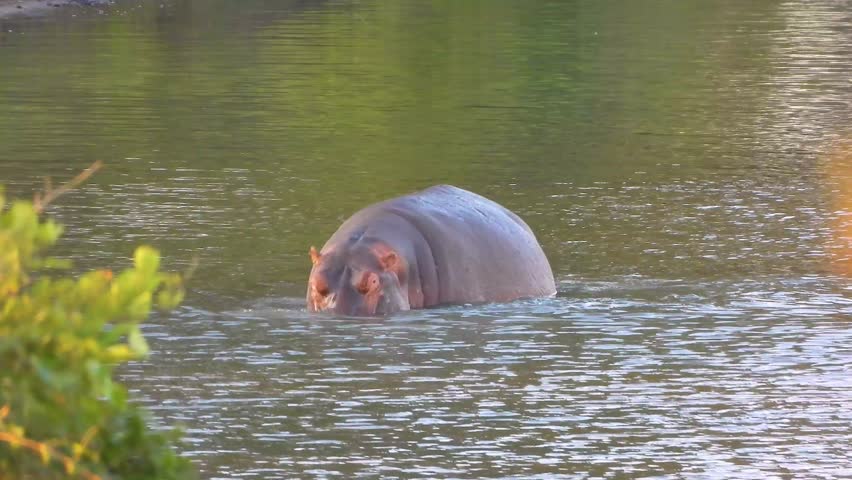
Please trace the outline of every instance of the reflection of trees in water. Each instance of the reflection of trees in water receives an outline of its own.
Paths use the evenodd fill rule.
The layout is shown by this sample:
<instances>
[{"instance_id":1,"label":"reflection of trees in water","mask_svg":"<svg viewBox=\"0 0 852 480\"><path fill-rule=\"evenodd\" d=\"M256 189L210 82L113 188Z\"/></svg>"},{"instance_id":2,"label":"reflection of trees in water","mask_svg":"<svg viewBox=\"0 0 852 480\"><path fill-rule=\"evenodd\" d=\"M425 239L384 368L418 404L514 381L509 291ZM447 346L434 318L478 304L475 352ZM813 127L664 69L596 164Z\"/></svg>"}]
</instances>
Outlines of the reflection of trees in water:
<instances>
[{"instance_id":1,"label":"reflection of trees in water","mask_svg":"<svg viewBox=\"0 0 852 480\"><path fill-rule=\"evenodd\" d=\"M847 131L852 119L852 105L848 102L852 94L852 84L849 80L850 64L852 52L852 15L842 3L822 1L784 2L779 8L784 20L782 29L772 32L772 75L765 91L767 110L765 119L768 138L781 140L787 147L799 149L812 154L824 152ZM804 155L808 165L813 161L814 155Z\"/></svg>"},{"instance_id":2,"label":"reflection of trees in water","mask_svg":"<svg viewBox=\"0 0 852 480\"><path fill-rule=\"evenodd\" d=\"M852 95L852 84L849 80L850 62L852 55L852 15L842 3L822 1L784 2L780 8L785 20L784 28L776 33L772 54L782 60L774 62L772 80L767 92L767 129L773 134L768 137L783 142L782 147L793 151L789 167L800 169L799 174L803 176L818 168L817 174L813 175L814 189L822 187L826 204L825 217L829 233L827 240L829 269L837 274L852 275L852 129L852 105L848 102Z\"/></svg>"},{"instance_id":3,"label":"reflection of trees in water","mask_svg":"<svg viewBox=\"0 0 852 480\"><path fill-rule=\"evenodd\" d=\"M455 183L489 195L524 215L537 232L551 228L554 245L564 241L574 214L609 205L604 196L577 187L639 185L654 193L667 186L695 195L695 203L715 198L707 189L722 186L738 199L756 198L746 185L778 187L788 210L808 202L819 184L812 165L813 153L848 117L849 26L839 25L843 18L829 2L662 2L650 8L646 2L382 1L356 3L255 0L177 0L164 7L145 1L124 15L57 24L58 32L33 28L11 48L0 48L0 141L6 156L0 160L0 177L31 181L103 158L110 164L98 181L115 187L102 192L98 211L143 232L178 238L215 231L208 243L240 257L239 264L281 249L281 237L290 239L292 255L306 263L305 246L329 235L342 219L363 205L434 183ZM604 208L605 226L586 229L598 236L641 229L663 231L684 213L666 206L680 197L653 194L648 211L667 211L670 215L630 217L618 224ZM258 240L249 253L234 246L257 224L275 224L278 235ZM613 208L645 199L626 193ZM113 203L138 205L139 211L114 210ZM718 221L741 222L734 211ZM749 222L742 229L761 228Z\"/></svg>"},{"instance_id":4,"label":"reflection of trees in water","mask_svg":"<svg viewBox=\"0 0 852 480\"><path fill-rule=\"evenodd\" d=\"M828 220L831 233L831 238L828 244L830 267L831 271L838 274L852 276L852 135L840 142L826 155L824 163L824 178L825 186L830 202L830 213Z\"/></svg>"},{"instance_id":5,"label":"reflection of trees in water","mask_svg":"<svg viewBox=\"0 0 852 480\"><path fill-rule=\"evenodd\" d=\"M163 39L173 42L197 45L198 37L210 37L222 42L233 42L234 37L289 20L298 20L299 15L324 8L329 4L328 0L245 0L237 2L222 0L176 0L169 3L168 8L159 8L159 4L143 4L139 6L153 17L158 32Z\"/></svg>"}]
</instances>

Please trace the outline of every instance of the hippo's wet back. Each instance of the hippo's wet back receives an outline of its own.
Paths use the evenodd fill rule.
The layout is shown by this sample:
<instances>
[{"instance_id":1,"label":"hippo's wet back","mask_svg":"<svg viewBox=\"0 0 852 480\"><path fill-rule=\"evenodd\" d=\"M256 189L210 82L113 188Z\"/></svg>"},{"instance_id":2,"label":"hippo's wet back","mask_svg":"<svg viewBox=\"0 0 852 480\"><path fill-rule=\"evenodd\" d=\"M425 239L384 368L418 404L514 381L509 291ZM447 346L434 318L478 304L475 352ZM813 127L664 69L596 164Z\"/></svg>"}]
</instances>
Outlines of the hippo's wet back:
<instances>
[{"instance_id":1,"label":"hippo's wet back","mask_svg":"<svg viewBox=\"0 0 852 480\"><path fill-rule=\"evenodd\" d=\"M345 315L368 316L446 304L502 302L525 298L555 295L556 289L551 267L533 232L520 217L496 203L477 194L450 185L441 185L368 206L345 221L318 252L311 248L313 267L308 281L307 304L310 311L329 311Z\"/></svg>"}]
</instances>

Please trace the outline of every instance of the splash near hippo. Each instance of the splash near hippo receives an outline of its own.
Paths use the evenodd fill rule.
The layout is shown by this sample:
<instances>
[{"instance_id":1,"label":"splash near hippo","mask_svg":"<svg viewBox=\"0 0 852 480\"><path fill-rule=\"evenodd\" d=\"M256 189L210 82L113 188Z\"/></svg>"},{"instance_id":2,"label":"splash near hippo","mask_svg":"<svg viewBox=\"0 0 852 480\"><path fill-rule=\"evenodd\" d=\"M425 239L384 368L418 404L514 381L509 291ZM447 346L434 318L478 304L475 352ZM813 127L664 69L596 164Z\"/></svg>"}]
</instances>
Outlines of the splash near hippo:
<instances>
[{"instance_id":1,"label":"splash near hippo","mask_svg":"<svg viewBox=\"0 0 852 480\"><path fill-rule=\"evenodd\" d=\"M556 293L555 282L550 265L533 232L520 217L498 204L477 194L450 185L441 185L368 206L346 220L319 251L311 247L310 254L313 265L308 282L307 305L310 311L356 316L379 316L401 311L443 305L513 301L517 299L552 296Z\"/></svg>"}]
</instances>

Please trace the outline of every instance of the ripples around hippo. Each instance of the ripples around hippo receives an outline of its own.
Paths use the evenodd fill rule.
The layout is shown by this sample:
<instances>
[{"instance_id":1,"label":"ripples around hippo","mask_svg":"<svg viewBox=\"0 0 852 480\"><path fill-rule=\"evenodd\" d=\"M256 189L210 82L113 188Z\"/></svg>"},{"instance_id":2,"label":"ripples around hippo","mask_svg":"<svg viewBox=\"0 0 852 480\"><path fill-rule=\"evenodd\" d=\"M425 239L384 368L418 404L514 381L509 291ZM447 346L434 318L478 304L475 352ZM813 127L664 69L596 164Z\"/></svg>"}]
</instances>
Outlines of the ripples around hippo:
<instances>
[{"instance_id":1,"label":"ripples around hippo","mask_svg":"<svg viewBox=\"0 0 852 480\"><path fill-rule=\"evenodd\" d=\"M609 477L654 472L666 479L686 474L719 478L774 478L769 472L785 472L797 478L842 478L850 469L848 407L852 394L849 372L852 304L832 282L813 279L772 279L762 282L687 284L629 277L606 282L563 281L558 299L410 312L387 319L347 320L304 313L301 299L263 300L242 310L220 313L185 310L180 326L153 326L147 332L159 350L153 357L175 356L180 362L141 365L126 376L144 377L158 413L169 420L183 420L189 426L190 455L202 461L207 478L337 477L554 478Z\"/></svg>"}]
</instances>

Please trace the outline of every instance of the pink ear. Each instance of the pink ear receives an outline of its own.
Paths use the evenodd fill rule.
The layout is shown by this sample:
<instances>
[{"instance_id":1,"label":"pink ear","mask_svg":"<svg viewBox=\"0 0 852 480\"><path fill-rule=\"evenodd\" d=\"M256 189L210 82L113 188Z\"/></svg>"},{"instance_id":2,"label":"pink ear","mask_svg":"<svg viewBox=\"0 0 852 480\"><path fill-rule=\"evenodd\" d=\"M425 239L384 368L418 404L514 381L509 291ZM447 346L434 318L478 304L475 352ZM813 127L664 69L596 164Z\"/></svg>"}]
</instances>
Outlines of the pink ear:
<instances>
[{"instance_id":1,"label":"pink ear","mask_svg":"<svg viewBox=\"0 0 852 480\"><path fill-rule=\"evenodd\" d=\"M394 251L389 251L383 255L380 261L382 265L385 270L397 270L399 259L397 255Z\"/></svg>"},{"instance_id":2,"label":"pink ear","mask_svg":"<svg viewBox=\"0 0 852 480\"><path fill-rule=\"evenodd\" d=\"M383 242L376 242L371 247L382 269L386 271L392 271L399 274L406 268L404 261L393 247Z\"/></svg>"},{"instance_id":3,"label":"pink ear","mask_svg":"<svg viewBox=\"0 0 852 480\"><path fill-rule=\"evenodd\" d=\"M320 262L321 257L320 253L318 253L314 246L311 246L309 252L311 260L313 265L315 265Z\"/></svg>"}]
</instances>

